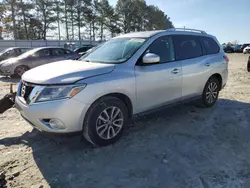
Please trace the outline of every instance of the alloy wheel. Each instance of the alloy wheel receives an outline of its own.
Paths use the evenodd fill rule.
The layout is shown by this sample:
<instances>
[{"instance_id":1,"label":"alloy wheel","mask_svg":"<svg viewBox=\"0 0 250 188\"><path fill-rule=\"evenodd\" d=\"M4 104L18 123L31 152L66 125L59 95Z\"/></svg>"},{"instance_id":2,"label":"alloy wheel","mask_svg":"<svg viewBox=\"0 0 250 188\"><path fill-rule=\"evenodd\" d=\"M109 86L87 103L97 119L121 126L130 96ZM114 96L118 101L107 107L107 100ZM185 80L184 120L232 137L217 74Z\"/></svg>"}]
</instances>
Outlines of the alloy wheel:
<instances>
[{"instance_id":1,"label":"alloy wheel","mask_svg":"<svg viewBox=\"0 0 250 188\"><path fill-rule=\"evenodd\" d=\"M218 93L218 86L216 82L212 82L208 85L206 93L206 98L207 102L211 104L212 103L217 99Z\"/></svg>"},{"instance_id":2,"label":"alloy wheel","mask_svg":"<svg viewBox=\"0 0 250 188\"><path fill-rule=\"evenodd\" d=\"M98 117L96 123L96 128L97 134L103 139L107 139L105 140L111 139L118 135L122 128L124 123L124 117L122 112L118 107L112 106L103 110Z\"/></svg>"}]
</instances>

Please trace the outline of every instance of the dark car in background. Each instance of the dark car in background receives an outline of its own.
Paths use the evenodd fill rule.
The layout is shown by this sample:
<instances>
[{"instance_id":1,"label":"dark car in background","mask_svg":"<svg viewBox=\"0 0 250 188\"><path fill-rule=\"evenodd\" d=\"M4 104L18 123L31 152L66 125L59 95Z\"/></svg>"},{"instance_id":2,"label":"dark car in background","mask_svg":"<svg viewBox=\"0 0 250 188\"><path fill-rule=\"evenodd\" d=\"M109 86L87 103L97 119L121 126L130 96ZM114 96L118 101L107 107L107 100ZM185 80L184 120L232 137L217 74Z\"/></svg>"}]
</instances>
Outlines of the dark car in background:
<instances>
[{"instance_id":1,"label":"dark car in background","mask_svg":"<svg viewBox=\"0 0 250 188\"><path fill-rule=\"evenodd\" d=\"M8 48L0 52L0 61L15 57L16 57L26 52L32 48L20 47L10 47L12 48Z\"/></svg>"},{"instance_id":2,"label":"dark car in background","mask_svg":"<svg viewBox=\"0 0 250 188\"><path fill-rule=\"evenodd\" d=\"M233 53L234 52L234 48L233 47L228 45L229 46L224 46L223 50L224 50L225 53Z\"/></svg>"},{"instance_id":3,"label":"dark car in background","mask_svg":"<svg viewBox=\"0 0 250 188\"><path fill-rule=\"evenodd\" d=\"M86 45L84 46L83 46L75 50L76 53L80 55L84 55L87 51L94 47L93 45Z\"/></svg>"},{"instance_id":4,"label":"dark car in background","mask_svg":"<svg viewBox=\"0 0 250 188\"><path fill-rule=\"evenodd\" d=\"M59 61L70 59L77 59L79 55L76 53L70 50L58 47L42 47L40 48L36 48L29 51L15 58L11 58L0 62L0 75L5 76L19 77L23 75L22 74L28 70L38 66L54 62Z\"/></svg>"},{"instance_id":5,"label":"dark car in background","mask_svg":"<svg viewBox=\"0 0 250 188\"><path fill-rule=\"evenodd\" d=\"M240 50L242 53L244 49L248 46L250 46L250 43L246 43L242 45Z\"/></svg>"},{"instance_id":6,"label":"dark car in background","mask_svg":"<svg viewBox=\"0 0 250 188\"><path fill-rule=\"evenodd\" d=\"M243 45L236 45L234 46L233 46L235 54L236 53L240 53L241 51L241 46Z\"/></svg>"}]
</instances>

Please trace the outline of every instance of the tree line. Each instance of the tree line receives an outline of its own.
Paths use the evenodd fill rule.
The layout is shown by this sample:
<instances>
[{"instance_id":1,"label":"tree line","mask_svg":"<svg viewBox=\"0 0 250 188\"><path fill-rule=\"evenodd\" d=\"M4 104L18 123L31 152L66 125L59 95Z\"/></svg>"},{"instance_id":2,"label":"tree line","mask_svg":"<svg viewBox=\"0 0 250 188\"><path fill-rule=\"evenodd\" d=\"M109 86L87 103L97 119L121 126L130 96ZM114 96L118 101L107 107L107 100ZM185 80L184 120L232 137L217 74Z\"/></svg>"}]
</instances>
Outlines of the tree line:
<instances>
[{"instance_id":1,"label":"tree line","mask_svg":"<svg viewBox=\"0 0 250 188\"><path fill-rule=\"evenodd\" d=\"M52 37L54 39L80 40L84 39L95 40L104 40L109 37L113 37L121 33L126 33L136 31L164 29L172 28L173 24L165 13L156 6L146 4L145 0L118 0L116 6L114 7L110 5L108 0L0 0L0 39L9 38L27 40L31 39L34 40L41 39L45 40Z\"/></svg>"}]
</instances>

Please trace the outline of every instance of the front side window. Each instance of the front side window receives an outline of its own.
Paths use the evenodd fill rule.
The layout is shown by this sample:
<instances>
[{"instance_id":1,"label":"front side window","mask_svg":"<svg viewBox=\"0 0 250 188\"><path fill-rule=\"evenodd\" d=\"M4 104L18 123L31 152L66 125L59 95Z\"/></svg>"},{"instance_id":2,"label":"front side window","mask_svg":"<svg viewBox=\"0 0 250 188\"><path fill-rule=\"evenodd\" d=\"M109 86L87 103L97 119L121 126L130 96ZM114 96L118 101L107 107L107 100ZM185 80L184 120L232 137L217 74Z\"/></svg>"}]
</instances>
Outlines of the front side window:
<instances>
[{"instance_id":1,"label":"front side window","mask_svg":"<svg viewBox=\"0 0 250 188\"><path fill-rule=\"evenodd\" d=\"M195 58L203 55L201 46L197 37L189 35L174 35L173 37L176 54L176 60L183 60L193 58Z\"/></svg>"},{"instance_id":2,"label":"front side window","mask_svg":"<svg viewBox=\"0 0 250 188\"><path fill-rule=\"evenodd\" d=\"M15 49L15 53L16 55L20 55L22 53L21 50L22 49L17 49L19 48Z\"/></svg>"},{"instance_id":3,"label":"front side window","mask_svg":"<svg viewBox=\"0 0 250 188\"><path fill-rule=\"evenodd\" d=\"M126 61L143 45L146 40L147 39L141 38L114 38L107 42L106 42L97 48L96 48L92 51L81 58L79 60L94 62L105 63L113 63L111 64L121 63Z\"/></svg>"},{"instance_id":4,"label":"front side window","mask_svg":"<svg viewBox=\"0 0 250 188\"><path fill-rule=\"evenodd\" d=\"M211 38L207 37L200 37L201 44L202 44L205 50L206 54L215 54L219 52L220 48L216 42Z\"/></svg>"},{"instance_id":5,"label":"front side window","mask_svg":"<svg viewBox=\"0 0 250 188\"><path fill-rule=\"evenodd\" d=\"M172 39L170 36L165 36L157 39L151 44L146 52L147 53L153 53L159 56L160 58L160 63L164 63L173 61L175 60L175 56L173 44Z\"/></svg>"},{"instance_id":6,"label":"front side window","mask_svg":"<svg viewBox=\"0 0 250 188\"><path fill-rule=\"evenodd\" d=\"M50 56L50 50L48 49L43 49L38 51L33 55L36 57L46 57Z\"/></svg>"},{"instance_id":7,"label":"front side window","mask_svg":"<svg viewBox=\"0 0 250 188\"><path fill-rule=\"evenodd\" d=\"M63 49L57 48L52 48L51 51L52 56L62 56L66 53L65 52Z\"/></svg>"}]
</instances>

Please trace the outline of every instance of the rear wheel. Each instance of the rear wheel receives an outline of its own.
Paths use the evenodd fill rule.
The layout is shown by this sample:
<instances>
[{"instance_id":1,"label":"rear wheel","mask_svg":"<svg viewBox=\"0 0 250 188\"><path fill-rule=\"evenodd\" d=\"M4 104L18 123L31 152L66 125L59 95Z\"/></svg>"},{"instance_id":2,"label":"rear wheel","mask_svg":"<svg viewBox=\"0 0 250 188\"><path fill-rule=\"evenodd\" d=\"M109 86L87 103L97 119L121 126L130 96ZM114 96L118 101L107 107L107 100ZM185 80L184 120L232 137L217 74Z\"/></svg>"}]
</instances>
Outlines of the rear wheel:
<instances>
[{"instance_id":1,"label":"rear wheel","mask_svg":"<svg viewBox=\"0 0 250 188\"><path fill-rule=\"evenodd\" d=\"M83 128L83 135L88 141L94 145L99 146L105 146L113 143L118 140L121 136L124 129L127 124L128 120L128 111L126 105L122 101L115 97L103 97L92 105L88 111L85 118Z\"/></svg>"},{"instance_id":2,"label":"rear wheel","mask_svg":"<svg viewBox=\"0 0 250 188\"><path fill-rule=\"evenodd\" d=\"M215 77L211 77L207 82L204 88L202 96L202 105L205 107L212 107L216 102L217 101L220 89L220 84L217 78Z\"/></svg>"},{"instance_id":3,"label":"rear wheel","mask_svg":"<svg viewBox=\"0 0 250 188\"><path fill-rule=\"evenodd\" d=\"M29 70L29 67L24 65L21 65L17 67L16 68L14 72L14 75L12 76L20 77L27 71Z\"/></svg>"}]
</instances>

